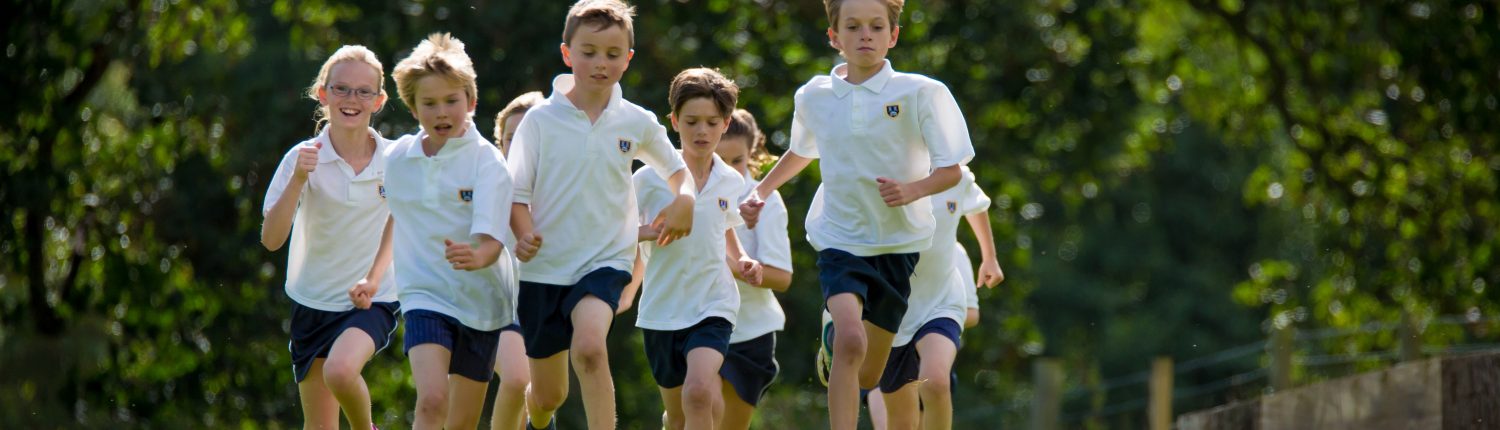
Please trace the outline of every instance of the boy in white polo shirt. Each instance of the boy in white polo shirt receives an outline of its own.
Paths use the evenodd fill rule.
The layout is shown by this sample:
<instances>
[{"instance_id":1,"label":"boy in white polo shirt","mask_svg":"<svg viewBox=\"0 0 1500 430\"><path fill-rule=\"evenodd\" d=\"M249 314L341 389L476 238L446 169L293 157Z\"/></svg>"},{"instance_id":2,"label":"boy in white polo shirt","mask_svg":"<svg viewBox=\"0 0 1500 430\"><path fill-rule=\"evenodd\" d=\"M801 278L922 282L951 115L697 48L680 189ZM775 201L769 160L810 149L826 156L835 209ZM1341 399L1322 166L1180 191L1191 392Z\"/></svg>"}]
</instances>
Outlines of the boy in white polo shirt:
<instances>
[{"instance_id":1,"label":"boy in white polo shirt","mask_svg":"<svg viewBox=\"0 0 1500 430\"><path fill-rule=\"evenodd\" d=\"M307 428L338 428L340 408L354 429L372 427L370 396L360 372L370 358L389 344L399 308L388 243L390 213L381 188L385 177L387 141L368 125L384 104L383 69L375 54L362 46L344 46L326 60L307 95L320 103L317 113L322 131L314 138L293 147L281 160L265 197L262 243L268 250L277 251L291 236L285 291L293 301L289 350Z\"/></svg>"},{"instance_id":2,"label":"boy in white polo shirt","mask_svg":"<svg viewBox=\"0 0 1500 430\"><path fill-rule=\"evenodd\" d=\"M986 211L992 200L976 185L972 173L965 166L960 184L932 196L936 226L932 248L921 252L919 262L912 276L913 289L907 311L896 334L879 387L884 396L889 428L915 428L920 423L923 428L940 429L952 427L951 369L960 342L959 337L967 315L968 291L976 288L959 267L970 266L967 256L956 254L957 230L960 218L967 217L981 243L993 244ZM1000 282L990 271L999 271L992 253L986 253L986 261L981 266L981 273L987 276L987 288Z\"/></svg>"},{"instance_id":3,"label":"boy in white polo shirt","mask_svg":"<svg viewBox=\"0 0 1500 430\"><path fill-rule=\"evenodd\" d=\"M475 428L481 413L501 328L512 323L517 279L506 241L512 240L508 227L513 188L501 151L484 139L471 117L478 101L474 68L460 41L446 34L434 34L419 44L410 56L398 63L393 74L402 100L422 126L418 133L402 137L390 148L386 187L394 219L394 245L406 326L405 343L417 392L414 429Z\"/></svg>"},{"instance_id":4,"label":"boy in white polo shirt","mask_svg":"<svg viewBox=\"0 0 1500 430\"><path fill-rule=\"evenodd\" d=\"M904 313L917 253L930 247L934 226L927 196L951 187L959 181L960 167L974 155L963 116L946 85L925 76L895 72L884 56L896 44L902 0L826 0L830 42L848 62L835 67L830 75L815 77L796 92L791 148L757 188L755 197L764 198L820 156L823 183L828 192L822 208L813 208L807 220L808 240L819 252L820 281L836 330L828 396L831 427L836 430L854 429L857 423L859 387L874 388L883 370L888 347ZM754 229L759 203L753 199L741 206L746 222Z\"/></svg>"},{"instance_id":5,"label":"boy in white polo shirt","mask_svg":"<svg viewBox=\"0 0 1500 430\"><path fill-rule=\"evenodd\" d=\"M661 231L658 244L665 245L686 235L692 227L693 192L691 178L654 114L622 98L619 81L633 53L633 9L619 0L582 0L572 7L565 22L561 53L573 73L557 76L548 101L526 113L512 142L509 166L515 178L515 203L512 217L522 278L518 314L532 373L532 388L527 399L531 426L552 427L553 415L567 397L569 359L578 376L590 428L612 428L615 424L614 390L609 370L605 340L623 289L630 280L638 225L631 181L631 162L639 158L678 191L673 202L650 222Z\"/></svg>"},{"instance_id":6,"label":"boy in white polo shirt","mask_svg":"<svg viewBox=\"0 0 1500 430\"><path fill-rule=\"evenodd\" d=\"M640 239L649 242L640 246L640 257L646 266L636 325L642 329L645 351L666 409L666 428L715 428L715 412L723 409L718 373L733 330L739 299L735 278L737 274L753 284L759 284L760 265L744 253L732 228L742 223L735 202L744 192L744 181L740 174L721 160L714 152L729 122L739 93L734 83L714 70L698 68L682 71L674 79L669 90L669 104L672 108L671 123L680 136L682 156L696 183L697 197L694 212L694 233L668 248L655 244L656 232L650 225L642 225ZM677 192L650 166L638 170L633 177L641 218L645 218L676 200Z\"/></svg>"}]
</instances>

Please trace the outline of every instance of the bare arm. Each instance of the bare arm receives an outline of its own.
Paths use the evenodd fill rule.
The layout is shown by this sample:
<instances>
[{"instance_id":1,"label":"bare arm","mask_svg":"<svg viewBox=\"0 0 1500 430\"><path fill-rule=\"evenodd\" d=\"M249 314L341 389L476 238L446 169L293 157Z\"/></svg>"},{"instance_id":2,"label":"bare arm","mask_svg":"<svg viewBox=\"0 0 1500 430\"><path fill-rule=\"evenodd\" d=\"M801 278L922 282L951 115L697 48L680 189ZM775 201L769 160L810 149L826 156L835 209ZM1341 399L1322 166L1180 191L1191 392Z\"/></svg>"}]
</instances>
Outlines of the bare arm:
<instances>
[{"instance_id":1,"label":"bare arm","mask_svg":"<svg viewBox=\"0 0 1500 430\"><path fill-rule=\"evenodd\" d=\"M512 203L510 224L517 241L515 252L517 259L523 262L528 262L536 255L542 245L542 237L534 231L533 219L529 209L529 205L522 203Z\"/></svg>"},{"instance_id":2,"label":"bare arm","mask_svg":"<svg viewBox=\"0 0 1500 430\"><path fill-rule=\"evenodd\" d=\"M962 177L962 169L960 165L954 165L934 169L927 177L910 183L903 184L891 179L882 177L876 179L880 184L880 191L885 202L890 207L896 207L905 205L922 198L951 188L959 182Z\"/></svg>"},{"instance_id":3,"label":"bare arm","mask_svg":"<svg viewBox=\"0 0 1500 430\"><path fill-rule=\"evenodd\" d=\"M788 151L779 159L777 163L761 182L757 185L755 196L760 199L766 199L775 191L810 165L812 159L798 155L794 152Z\"/></svg>"},{"instance_id":4,"label":"bare arm","mask_svg":"<svg viewBox=\"0 0 1500 430\"><path fill-rule=\"evenodd\" d=\"M982 259L977 275L976 285L982 285L988 288L992 288L1005 280L1003 271L998 264L996 248L994 242L992 228L989 221L988 210L964 215L974 233L980 247Z\"/></svg>"},{"instance_id":5,"label":"bare arm","mask_svg":"<svg viewBox=\"0 0 1500 430\"><path fill-rule=\"evenodd\" d=\"M306 183L306 177L299 178L294 175L287 187L274 204L270 210L266 212L261 234L261 243L267 250L274 251L279 250L285 243L288 238L293 221L301 195Z\"/></svg>"},{"instance_id":6,"label":"bare arm","mask_svg":"<svg viewBox=\"0 0 1500 430\"><path fill-rule=\"evenodd\" d=\"M632 276L630 281L625 287L621 294L619 304L614 314L618 315L622 314L631 308L639 290L644 278L645 264L641 257L639 248L637 248L632 270Z\"/></svg>"}]
</instances>

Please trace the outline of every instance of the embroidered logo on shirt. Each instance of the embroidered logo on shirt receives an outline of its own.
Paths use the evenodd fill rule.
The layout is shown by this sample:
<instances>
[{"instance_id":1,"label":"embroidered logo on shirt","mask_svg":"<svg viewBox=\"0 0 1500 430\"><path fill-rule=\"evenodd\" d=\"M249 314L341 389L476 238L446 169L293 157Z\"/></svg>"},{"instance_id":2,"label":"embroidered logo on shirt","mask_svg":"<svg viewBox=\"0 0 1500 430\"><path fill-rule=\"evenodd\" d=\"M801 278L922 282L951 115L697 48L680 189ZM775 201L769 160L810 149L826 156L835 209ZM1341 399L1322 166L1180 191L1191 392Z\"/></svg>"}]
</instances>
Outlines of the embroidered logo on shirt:
<instances>
[{"instance_id":1,"label":"embroidered logo on shirt","mask_svg":"<svg viewBox=\"0 0 1500 430\"><path fill-rule=\"evenodd\" d=\"M624 139L619 139L618 145L621 152L629 152L633 143L630 140Z\"/></svg>"},{"instance_id":2,"label":"embroidered logo on shirt","mask_svg":"<svg viewBox=\"0 0 1500 430\"><path fill-rule=\"evenodd\" d=\"M891 118L895 118L899 116L901 108L899 104L891 104L885 106L885 112L887 116Z\"/></svg>"},{"instance_id":3,"label":"embroidered logo on shirt","mask_svg":"<svg viewBox=\"0 0 1500 430\"><path fill-rule=\"evenodd\" d=\"M718 204L722 212L723 211L727 211L729 205L727 200L723 198L719 198L718 200Z\"/></svg>"},{"instance_id":4,"label":"embroidered logo on shirt","mask_svg":"<svg viewBox=\"0 0 1500 430\"><path fill-rule=\"evenodd\" d=\"M458 192L459 198L464 202L472 202L473 196L473 189L459 189Z\"/></svg>"},{"instance_id":5,"label":"embroidered logo on shirt","mask_svg":"<svg viewBox=\"0 0 1500 430\"><path fill-rule=\"evenodd\" d=\"M386 199L386 191L383 185L383 183L378 183L377 187L379 195L382 199Z\"/></svg>"},{"instance_id":6,"label":"embroidered logo on shirt","mask_svg":"<svg viewBox=\"0 0 1500 430\"><path fill-rule=\"evenodd\" d=\"M956 202L951 200L946 202L946 207L948 211L950 214L955 213L957 208L956 206Z\"/></svg>"}]
</instances>

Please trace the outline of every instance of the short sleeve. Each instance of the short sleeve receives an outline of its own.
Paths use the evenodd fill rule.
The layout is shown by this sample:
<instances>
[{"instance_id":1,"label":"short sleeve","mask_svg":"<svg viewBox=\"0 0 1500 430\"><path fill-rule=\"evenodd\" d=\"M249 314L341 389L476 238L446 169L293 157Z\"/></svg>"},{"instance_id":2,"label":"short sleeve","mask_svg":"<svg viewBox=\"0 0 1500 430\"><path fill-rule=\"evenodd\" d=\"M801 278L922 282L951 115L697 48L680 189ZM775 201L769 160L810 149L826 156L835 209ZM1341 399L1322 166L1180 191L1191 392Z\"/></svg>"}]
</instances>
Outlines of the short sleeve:
<instances>
[{"instance_id":1,"label":"short sleeve","mask_svg":"<svg viewBox=\"0 0 1500 430\"><path fill-rule=\"evenodd\" d=\"M288 151L284 155L271 179L263 204L263 216L269 213L272 208L284 193L294 172L298 152L305 144L299 144L294 146Z\"/></svg>"},{"instance_id":2,"label":"short sleeve","mask_svg":"<svg viewBox=\"0 0 1500 430\"><path fill-rule=\"evenodd\" d=\"M773 192L768 199L760 215L759 226L750 232L755 236L757 255L753 256L764 265L791 272L792 268L792 258L788 230L788 211L779 192Z\"/></svg>"},{"instance_id":3,"label":"short sleeve","mask_svg":"<svg viewBox=\"0 0 1500 430\"><path fill-rule=\"evenodd\" d=\"M932 167L937 168L967 164L974 154L974 150L963 114L948 88L940 83L934 83L920 92L925 108L920 111L919 121L921 132L930 154Z\"/></svg>"},{"instance_id":4,"label":"short sleeve","mask_svg":"<svg viewBox=\"0 0 1500 430\"><path fill-rule=\"evenodd\" d=\"M665 181L678 171L686 168L685 162L673 146L668 138L664 127L655 121L654 115L650 126L649 125L637 156L645 164L651 167Z\"/></svg>"},{"instance_id":5,"label":"short sleeve","mask_svg":"<svg viewBox=\"0 0 1500 430\"><path fill-rule=\"evenodd\" d=\"M665 206L663 193L666 191L664 183L649 165L636 171L632 177L637 203L638 219L641 225L647 225L654 221L657 215Z\"/></svg>"},{"instance_id":6,"label":"short sleeve","mask_svg":"<svg viewBox=\"0 0 1500 430\"><path fill-rule=\"evenodd\" d=\"M968 215L985 211L991 206L991 200L978 185L972 172L966 166L963 170L963 178L960 183L960 186L964 187L961 192L959 203L962 215Z\"/></svg>"},{"instance_id":7,"label":"short sleeve","mask_svg":"<svg viewBox=\"0 0 1500 430\"><path fill-rule=\"evenodd\" d=\"M508 249L514 248L514 236L510 231L509 220L515 187L504 160L499 150L492 145L474 145L479 149L474 190L474 201L470 236L485 234L500 241Z\"/></svg>"},{"instance_id":8,"label":"short sleeve","mask_svg":"<svg viewBox=\"0 0 1500 430\"><path fill-rule=\"evenodd\" d=\"M819 158L819 152L815 135L808 127L804 119L803 92L799 90L796 96L790 135L790 151L805 158Z\"/></svg>"},{"instance_id":9,"label":"short sleeve","mask_svg":"<svg viewBox=\"0 0 1500 430\"><path fill-rule=\"evenodd\" d=\"M529 115L524 115L512 140L509 157L505 159L507 169L512 180L513 190L512 199L514 203L529 204L535 184L536 170L538 163L541 134L538 124L539 116L534 113Z\"/></svg>"}]
</instances>

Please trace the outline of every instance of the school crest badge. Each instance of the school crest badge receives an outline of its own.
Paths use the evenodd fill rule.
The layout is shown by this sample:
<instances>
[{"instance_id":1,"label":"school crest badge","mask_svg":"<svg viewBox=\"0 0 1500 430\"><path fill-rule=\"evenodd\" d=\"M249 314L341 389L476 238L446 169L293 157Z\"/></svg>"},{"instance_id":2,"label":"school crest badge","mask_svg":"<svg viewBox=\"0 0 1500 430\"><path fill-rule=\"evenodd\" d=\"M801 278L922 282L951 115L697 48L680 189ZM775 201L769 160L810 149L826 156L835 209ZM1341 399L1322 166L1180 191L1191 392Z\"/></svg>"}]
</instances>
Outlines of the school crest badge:
<instances>
[{"instance_id":1,"label":"school crest badge","mask_svg":"<svg viewBox=\"0 0 1500 430\"><path fill-rule=\"evenodd\" d=\"M459 189L458 194L461 201L466 202L472 202L473 196L473 189Z\"/></svg>"},{"instance_id":2,"label":"school crest badge","mask_svg":"<svg viewBox=\"0 0 1500 430\"><path fill-rule=\"evenodd\" d=\"M720 207L721 211L726 211L729 207L729 202L726 200L728 199L720 198L718 200L718 206Z\"/></svg>"},{"instance_id":3,"label":"school crest badge","mask_svg":"<svg viewBox=\"0 0 1500 430\"><path fill-rule=\"evenodd\" d=\"M629 152L631 148L633 143L629 140L625 139L619 139L618 143L618 147L621 152Z\"/></svg>"},{"instance_id":4,"label":"school crest badge","mask_svg":"<svg viewBox=\"0 0 1500 430\"><path fill-rule=\"evenodd\" d=\"M890 104L885 106L885 112L888 117L893 118L897 118L901 112L901 108L900 104Z\"/></svg>"},{"instance_id":5,"label":"school crest badge","mask_svg":"<svg viewBox=\"0 0 1500 430\"><path fill-rule=\"evenodd\" d=\"M946 202L946 207L947 211L951 214L956 212L957 206L956 207L956 202L951 200Z\"/></svg>"},{"instance_id":6,"label":"school crest badge","mask_svg":"<svg viewBox=\"0 0 1500 430\"><path fill-rule=\"evenodd\" d=\"M379 183L377 186L377 190L379 195L382 199L386 199L386 191L383 185L383 183Z\"/></svg>"}]
</instances>

